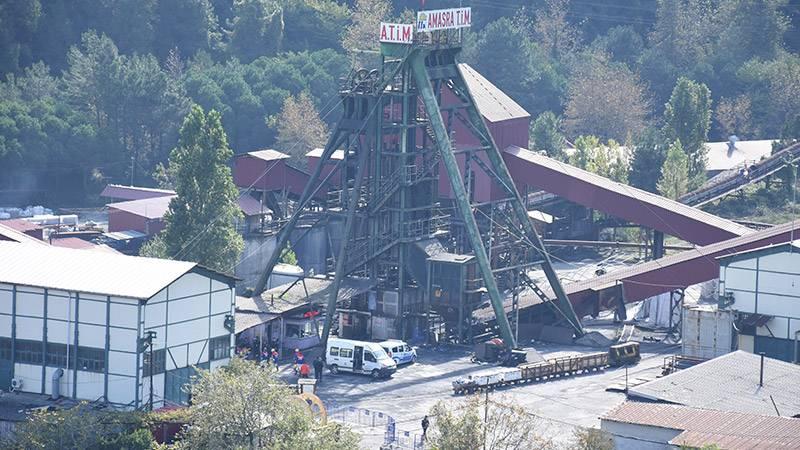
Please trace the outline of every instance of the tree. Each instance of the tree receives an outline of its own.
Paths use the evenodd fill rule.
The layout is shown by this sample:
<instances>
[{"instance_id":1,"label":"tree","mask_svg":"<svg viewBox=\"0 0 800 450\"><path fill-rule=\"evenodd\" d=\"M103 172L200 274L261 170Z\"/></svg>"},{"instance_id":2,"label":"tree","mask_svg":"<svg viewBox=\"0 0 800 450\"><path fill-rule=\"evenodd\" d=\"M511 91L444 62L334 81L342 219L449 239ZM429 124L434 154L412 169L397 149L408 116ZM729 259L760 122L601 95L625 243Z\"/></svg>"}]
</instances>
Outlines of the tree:
<instances>
[{"instance_id":1,"label":"tree","mask_svg":"<svg viewBox=\"0 0 800 450\"><path fill-rule=\"evenodd\" d=\"M3 74L17 72L33 61L30 48L32 39L42 13L42 7L39 0L17 1L5 2L0 7L0 79Z\"/></svg>"},{"instance_id":2,"label":"tree","mask_svg":"<svg viewBox=\"0 0 800 450\"><path fill-rule=\"evenodd\" d=\"M178 48L183 55L192 56L199 50L212 51L218 47L221 39L221 33L217 18L210 0L159 0L157 7L154 51L160 59L164 60L173 49Z\"/></svg>"},{"instance_id":3,"label":"tree","mask_svg":"<svg viewBox=\"0 0 800 450\"><path fill-rule=\"evenodd\" d=\"M570 156L569 161L572 165L618 182L627 183L629 159L625 149L621 148L615 141L609 140L607 145L603 145L597 137L593 136L580 136L576 139L574 153Z\"/></svg>"},{"instance_id":4,"label":"tree","mask_svg":"<svg viewBox=\"0 0 800 450\"><path fill-rule=\"evenodd\" d=\"M287 97L279 114L268 119L267 125L276 130L277 136L275 145L277 149L289 154L293 162L301 167L305 167L306 153L315 148L323 147L328 139L328 131L326 125L321 119L310 95L305 91L296 96Z\"/></svg>"},{"instance_id":5,"label":"tree","mask_svg":"<svg viewBox=\"0 0 800 450\"><path fill-rule=\"evenodd\" d=\"M642 37L633 26L629 25L613 27L604 35L600 36L592 42L592 47L608 55L614 61L625 63L628 67L632 69L638 65L638 60L644 50L644 41Z\"/></svg>"},{"instance_id":6,"label":"tree","mask_svg":"<svg viewBox=\"0 0 800 450\"><path fill-rule=\"evenodd\" d=\"M193 402L189 409L190 423L178 447L192 449L245 448L253 449L260 448L315 450L341 450L357 448L359 439L357 435L348 429L335 423L321 424L314 420L304 401L296 397L293 389L278 378L273 371L262 369L257 363L233 357L230 365L212 372L201 370L198 380L191 388Z\"/></svg>"},{"instance_id":7,"label":"tree","mask_svg":"<svg viewBox=\"0 0 800 450\"><path fill-rule=\"evenodd\" d=\"M635 74L623 64L610 62L607 55L588 53L585 60L571 77L566 108L566 127L572 135L594 135L604 139L614 139L620 141L626 141L628 137L638 134L645 128L650 111L646 88Z\"/></svg>"},{"instance_id":8,"label":"tree","mask_svg":"<svg viewBox=\"0 0 800 450\"><path fill-rule=\"evenodd\" d=\"M236 232L234 223L241 215L237 204L238 192L233 182L228 162L233 154L227 143L225 133L222 127L220 114L213 110L206 115L199 106L193 106L182 126L178 146L171 152L169 165L174 174L177 197L173 198L165 217L166 229L141 251L144 255L194 261L210 268L225 272L229 272L239 258L244 246L242 237Z\"/></svg>"},{"instance_id":9,"label":"tree","mask_svg":"<svg viewBox=\"0 0 800 450\"><path fill-rule=\"evenodd\" d=\"M534 30L534 34L544 50L550 57L556 60L560 60L577 49L580 42L580 34L579 30L567 21L567 15L569 8L569 0L544 0L544 7L538 10L535 15Z\"/></svg>"},{"instance_id":10,"label":"tree","mask_svg":"<svg viewBox=\"0 0 800 450\"><path fill-rule=\"evenodd\" d=\"M594 428L578 428L574 433L575 443L570 447L576 450L614 450L614 442L612 437L607 432Z\"/></svg>"},{"instance_id":11,"label":"tree","mask_svg":"<svg viewBox=\"0 0 800 450\"><path fill-rule=\"evenodd\" d=\"M661 176L661 169L664 163L669 145L667 140L658 128L650 127L634 139L632 154L632 159L628 177L631 185L649 192L657 193L657 182Z\"/></svg>"},{"instance_id":12,"label":"tree","mask_svg":"<svg viewBox=\"0 0 800 450\"><path fill-rule=\"evenodd\" d=\"M706 85L681 77L678 81L668 102L665 106L664 120L665 124L665 135L672 141L679 141L689 157L689 176L693 179L704 177L705 169L706 150L705 146L711 121L711 94Z\"/></svg>"},{"instance_id":13,"label":"tree","mask_svg":"<svg viewBox=\"0 0 800 450\"><path fill-rule=\"evenodd\" d=\"M565 139L561 132L561 122L560 118L550 111L546 111L538 116L531 126L531 139L535 149L545 151L549 157L561 160L565 159L564 149L565 143Z\"/></svg>"},{"instance_id":14,"label":"tree","mask_svg":"<svg viewBox=\"0 0 800 450\"><path fill-rule=\"evenodd\" d=\"M379 47L378 35L380 27L380 22L386 20L390 15L392 11L392 4L387 0L356 0L354 6L351 18L351 23L345 30L342 40L342 47L350 53L353 54L358 51L371 50L377 50Z\"/></svg>"},{"instance_id":15,"label":"tree","mask_svg":"<svg viewBox=\"0 0 800 450\"><path fill-rule=\"evenodd\" d=\"M525 412L523 408L509 403L506 399L487 401L476 395L459 404L441 401L434 405L428 415L434 419L427 436L430 447L445 450L455 449L476 450L483 448L490 450L521 449L526 448L547 449L551 448L551 444L536 433L534 417ZM488 422L482 421L483 417L488 417Z\"/></svg>"},{"instance_id":16,"label":"tree","mask_svg":"<svg viewBox=\"0 0 800 450\"><path fill-rule=\"evenodd\" d=\"M243 62L248 63L263 55L272 55L280 51L282 45L284 25L283 10L279 0L234 0L234 18L229 36L230 54Z\"/></svg>"},{"instance_id":17,"label":"tree","mask_svg":"<svg viewBox=\"0 0 800 450\"><path fill-rule=\"evenodd\" d=\"M144 426L143 415L135 412L120 412L98 411L84 402L72 408L60 410L35 412L25 421L18 425L12 437L7 442L0 442L3 448L21 449L86 449L109 450L123 448L130 450L150 450L155 444L152 435Z\"/></svg>"},{"instance_id":18,"label":"tree","mask_svg":"<svg viewBox=\"0 0 800 450\"><path fill-rule=\"evenodd\" d=\"M561 111L563 98L566 88L566 79L558 63L549 58L544 50L535 42L516 24L508 18L503 18L489 24L478 35L470 62L474 68L504 92L522 105L534 117L546 111ZM497 61L514 61L514 64L498 64Z\"/></svg>"},{"instance_id":19,"label":"tree","mask_svg":"<svg viewBox=\"0 0 800 450\"><path fill-rule=\"evenodd\" d=\"M743 94L733 98L721 98L718 103L715 113L716 122L722 139L726 139L731 135L736 135L741 138L753 134L754 130L751 112L752 106L749 95Z\"/></svg>"},{"instance_id":20,"label":"tree","mask_svg":"<svg viewBox=\"0 0 800 450\"><path fill-rule=\"evenodd\" d=\"M680 141L675 141L669 148L661 172L661 177L658 182L657 187L659 193L665 197L676 200L688 191L689 183L689 160L682 147Z\"/></svg>"}]
</instances>

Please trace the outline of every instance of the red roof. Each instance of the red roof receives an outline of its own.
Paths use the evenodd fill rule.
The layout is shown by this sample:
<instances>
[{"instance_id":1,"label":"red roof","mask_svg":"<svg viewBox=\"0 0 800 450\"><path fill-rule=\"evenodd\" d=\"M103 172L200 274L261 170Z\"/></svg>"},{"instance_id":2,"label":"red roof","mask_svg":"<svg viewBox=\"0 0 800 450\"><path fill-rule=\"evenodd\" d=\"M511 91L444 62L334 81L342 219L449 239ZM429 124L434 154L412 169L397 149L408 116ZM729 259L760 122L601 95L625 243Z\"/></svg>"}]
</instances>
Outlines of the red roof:
<instances>
[{"instance_id":1,"label":"red roof","mask_svg":"<svg viewBox=\"0 0 800 450\"><path fill-rule=\"evenodd\" d=\"M50 244L57 247L77 249L91 249L97 246L92 243L76 237L64 237L62 238L56 238L51 240Z\"/></svg>"},{"instance_id":2,"label":"red roof","mask_svg":"<svg viewBox=\"0 0 800 450\"><path fill-rule=\"evenodd\" d=\"M14 230L24 233L28 231L38 230L42 228L39 225L23 219L8 219L0 221L1 224Z\"/></svg>"},{"instance_id":3,"label":"red roof","mask_svg":"<svg viewBox=\"0 0 800 450\"><path fill-rule=\"evenodd\" d=\"M124 200L137 200L175 195L175 192L171 190L150 188L134 186L128 186L112 184L108 184L101 193L101 197Z\"/></svg>"},{"instance_id":4,"label":"red roof","mask_svg":"<svg viewBox=\"0 0 800 450\"><path fill-rule=\"evenodd\" d=\"M108 204L106 207L126 212L149 219L158 219L162 218L168 210L170 202L176 195L163 196Z\"/></svg>"},{"instance_id":5,"label":"red roof","mask_svg":"<svg viewBox=\"0 0 800 450\"><path fill-rule=\"evenodd\" d=\"M605 415L601 420L608 421L680 430L684 431L668 442L674 445L686 445L690 447L702 447L713 444L721 448L730 449L777 448L800 448L800 420L792 418L701 409L677 405L626 401L618 407Z\"/></svg>"}]
</instances>

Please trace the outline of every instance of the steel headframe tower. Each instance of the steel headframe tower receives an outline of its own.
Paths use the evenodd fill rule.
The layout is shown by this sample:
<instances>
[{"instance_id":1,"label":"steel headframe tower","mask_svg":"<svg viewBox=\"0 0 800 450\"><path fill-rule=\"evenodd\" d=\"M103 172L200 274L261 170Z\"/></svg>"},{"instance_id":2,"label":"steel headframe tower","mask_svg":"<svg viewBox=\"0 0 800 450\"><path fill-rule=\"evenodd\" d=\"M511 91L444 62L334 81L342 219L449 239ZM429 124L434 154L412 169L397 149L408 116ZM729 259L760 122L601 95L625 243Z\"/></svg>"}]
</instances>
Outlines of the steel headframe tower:
<instances>
[{"instance_id":1,"label":"steel headframe tower","mask_svg":"<svg viewBox=\"0 0 800 450\"><path fill-rule=\"evenodd\" d=\"M431 33L417 33L413 44L381 44L382 70L362 69L351 74L340 93L343 104L343 115L338 122L291 217L278 234L276 247L255 288L256 295L260 294L301 216L320 213L308 208L336 172L341 180L324 212L343 221L334 260L333 280L329 289L322 343L326 344L336 309L339 289L345 277L358 274L399 290L399 309L403 311L403 290L410 285L423 286L424 268L420 271L411 255L413 245L451 235L444 245L455 253L472 253L494 312L500 335L509 347L516 346L515 334L511 326L507 312L498 279L512 280L515 301L519 284L526 284L578 334L582 333L581 324L564 292L541 240L531 222L520 195L466 84L456 60L461 45L457 29ZM472 202L470 163L485 172L502 190L502 198L487 205ZM479 146L454 149L451 134L454 120L460 120L479 142ZM454 195L451 218L439 204L438 179L441 166L449 181ZM555 299L551 299L527 277L526 270L539 266L543 269ZM459 104L445 108L447 121L442 116L441 95L445 89L451 90ZM465 153L465 174L459 166L458 153ZM334 161L335 150L343 150L343 160ZM336 167L321 178L325 165ZM448 223L458 230L448 232Z\"/></svg>"}]
</instances>

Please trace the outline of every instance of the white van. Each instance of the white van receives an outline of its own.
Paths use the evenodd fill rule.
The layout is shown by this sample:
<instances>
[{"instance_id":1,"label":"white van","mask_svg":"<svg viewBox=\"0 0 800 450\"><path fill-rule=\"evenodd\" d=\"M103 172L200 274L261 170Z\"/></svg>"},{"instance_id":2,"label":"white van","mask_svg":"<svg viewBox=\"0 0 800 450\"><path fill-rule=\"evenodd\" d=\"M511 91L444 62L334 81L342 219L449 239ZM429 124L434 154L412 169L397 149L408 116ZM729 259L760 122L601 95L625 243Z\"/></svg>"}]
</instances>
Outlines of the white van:
<instances>
[{"instance_id":1,"label":"white van","mask_svg":"<svg viewBox=\"0 0 800 450\"><path fill-rule=\"evenodd\" d=\"M333 375L341 371L347 371L355 373L371 375L374 379L390 377L397 369L395 361L389 357L381 345L377 343L338 338L330 338L327 343L326 356L326 364Z\"/></svg>"}]
</instances>

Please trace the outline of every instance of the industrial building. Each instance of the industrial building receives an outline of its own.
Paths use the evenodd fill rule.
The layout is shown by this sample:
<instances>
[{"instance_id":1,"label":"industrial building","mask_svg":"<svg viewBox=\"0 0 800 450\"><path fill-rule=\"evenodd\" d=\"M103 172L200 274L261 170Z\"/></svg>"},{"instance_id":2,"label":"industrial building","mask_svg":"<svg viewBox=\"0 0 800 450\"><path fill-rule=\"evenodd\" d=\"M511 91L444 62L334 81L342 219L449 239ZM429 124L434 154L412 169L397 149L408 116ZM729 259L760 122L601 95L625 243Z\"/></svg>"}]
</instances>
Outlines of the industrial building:
<instances>
[{"instance_id":1,"label":"industrial building","mask_svg":"<svg viewBox=\"0 0 800 450\"><path fill-rule=\"evenodd\" d=\"M213 369L229 362L234 342L234 278L188 262L126 256L107 252L87 251L24 243L0 242L0 389L67 397L131 408L187 403L187 394L182 388L190 379L195 367Z\"/></svg>"},{"instance_id":2,"label":"industrial building","mask_svg":"<svg viewBox=\"0 0 800 450\"><path fill-rule=\"evenodd\" d=\"M800 245L794 241L773 245L717 257L720 265L719 282L720 307L733 311L737 314L736 327L738 337L737 344L739 349L750 352L763 353L770 357L792 362L800 361L800 276Z\"/></svg>"}]
</instances>

